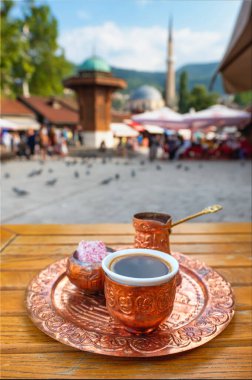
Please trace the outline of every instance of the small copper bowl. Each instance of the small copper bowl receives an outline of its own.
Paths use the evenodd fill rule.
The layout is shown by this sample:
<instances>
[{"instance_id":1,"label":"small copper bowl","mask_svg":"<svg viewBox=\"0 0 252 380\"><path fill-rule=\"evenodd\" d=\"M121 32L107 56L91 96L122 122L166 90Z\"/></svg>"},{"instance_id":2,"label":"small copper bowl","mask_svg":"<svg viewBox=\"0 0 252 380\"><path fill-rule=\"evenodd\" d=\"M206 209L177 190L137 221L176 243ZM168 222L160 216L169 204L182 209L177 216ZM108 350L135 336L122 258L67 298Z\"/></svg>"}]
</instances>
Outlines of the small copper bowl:
<instances>
[{"instance_id":1,"label":"small copper bowl","mask_svg":"<svg viewBox=\"0 0 252 380\"><path fill-rule=\"evenodd\" d=\"M90 294L102 292L104 291L104 273L100 262L96 263L89 263L83 262L79 260L77 255L77 251L75 251L72 256L69 257L67 261L66 272L67 276L72 283L79 288ZM111 248L106 247L108 252L114 252Z\"/></svg>"}]
</instances>

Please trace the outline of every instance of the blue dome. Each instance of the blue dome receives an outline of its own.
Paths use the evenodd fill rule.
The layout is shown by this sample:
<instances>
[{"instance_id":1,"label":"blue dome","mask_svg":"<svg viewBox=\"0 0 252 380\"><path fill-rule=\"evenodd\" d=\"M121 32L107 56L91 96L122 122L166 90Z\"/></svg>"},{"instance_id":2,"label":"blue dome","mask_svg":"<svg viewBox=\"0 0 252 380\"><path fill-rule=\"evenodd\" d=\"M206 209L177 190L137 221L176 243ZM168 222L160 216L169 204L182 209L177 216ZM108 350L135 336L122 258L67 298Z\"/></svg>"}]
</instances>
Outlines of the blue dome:
<instances>
[{"instance_id":1,"label":"blue dome","mask_svg":"<svg viewBox=\"0 0 252 380\"><path fill-rule=\"evenodd\" d=\"M130 97L130 100L155 100L157 101L162 100L162 96L159 90L158 90L154 87L146 85L144 85L140 87L133 91Z\"/></svg>"},{"instance_id":2,"label":"blue dome","mask_svg":"<svg viewBox=\"0 0 252 380\"><path fill-rule=\"evenodd\" d=\"M111 71L111 69L105 60L104 61L101 57L95 56L93 56L84 61L84 62L79 68L80 71L84 71L103 72L110 73Z\"/></svg>"}]
</instances>

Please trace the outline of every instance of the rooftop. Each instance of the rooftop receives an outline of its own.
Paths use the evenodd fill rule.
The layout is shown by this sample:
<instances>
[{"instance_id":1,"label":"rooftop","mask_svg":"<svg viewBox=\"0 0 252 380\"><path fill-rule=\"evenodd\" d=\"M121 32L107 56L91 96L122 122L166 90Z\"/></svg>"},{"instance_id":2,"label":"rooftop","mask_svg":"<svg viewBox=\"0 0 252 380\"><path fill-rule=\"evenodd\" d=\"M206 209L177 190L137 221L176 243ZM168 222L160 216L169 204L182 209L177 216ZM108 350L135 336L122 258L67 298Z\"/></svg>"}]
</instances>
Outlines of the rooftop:
<instances>
[{"instance_id":1,"label":"rooftop","mask_svg":"<svg viewBox=\"0 0 252 380\"><path fill-rule=\"evenodd\" d=\"M57 124L62 125L62 124L71 125L76 125L79 121L78 112L72 110L61 102L54 98L34 96L27 98L23 97L19 97L20 101L26 105L36 113L42 116L50 122L57 125Z\"/></svg>"},{"instance_id":2,"label":"rooftop","mask_svg":"<svg viewBox=\"0 0 252 380\"><path fill-rule=\"evenodd\" d=\"M0 113L1 115L10 116L34 116L34 112L23 104L17 100L13 99L1 98L0 103L1 104Z\"/></svg>"}]
</instances>

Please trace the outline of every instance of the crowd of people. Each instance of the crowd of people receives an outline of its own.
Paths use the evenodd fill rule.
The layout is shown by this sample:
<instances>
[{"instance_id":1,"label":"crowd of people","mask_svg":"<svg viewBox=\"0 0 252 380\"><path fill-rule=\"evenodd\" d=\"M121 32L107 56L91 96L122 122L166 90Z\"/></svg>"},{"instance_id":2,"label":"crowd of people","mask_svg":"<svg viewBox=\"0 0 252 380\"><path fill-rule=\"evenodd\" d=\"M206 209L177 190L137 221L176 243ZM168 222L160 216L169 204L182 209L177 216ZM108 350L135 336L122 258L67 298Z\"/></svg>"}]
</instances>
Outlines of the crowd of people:
<instances>
[{"instance_id":1,"label":"crowd of people","mask_svg":"<svg viewBox=\"0 0 252 380\"><path fill-rule=\"evenodd\" d=\"M1 144L10 152L19 157L25 157L29 159L35 155L40 155L42 159L45 159L47 155L51 156L55 155L64 156L68 155L69 150L69 146L78 144L83 146L83 139L82 132L78 129L74 132L69 128L66 127L62 129L51 127L49 128L43 125L39 130L29 129L25 131L17 132L19 131L12 131L2 130L1 135Z\"/></svg>"},{"instance_id":2,"label":"crowd of people","mask_svg":"<svg viewBox=\"0 0 252 380\"><path fill-rule=\"evenodd\" d=\"M133 157L135 153L141 152L142 148L149 152L149 160L152 161L156 159L168 160L189 159L241 159L252 158L252 144L245 137L240 134L232 134L224 138L217 135L210 139L203 135L200 137L196 135L189 139L185 139L180 133L165 134L151 134L148 132L143 132L137 137L125 137L115 138L115 153L121 157ZM22 132L1 130L1 145L5 146L7 150L19 157L25 157L29 159L33 156L40 155L43 160L47 155L51 156L56 155L64 157L68 155L70 146L85 145L82 128L76 128L75 132L69 128L65 127L61 129L42 125L38 132L31 129ZM104 140L100 145L99 151L105 153L107 148Z\"/></svg>"},{"instance_id":3,"label":"crowd of people","mask_svg":"<svg viewBox=\"0 0 252 380\"><path fill-rule=\"evenodd\" d=\"M167 135L166 134L160 135L154 135L148 134L142 139L142 145L146 139L149 149L149 158L151 162L157 158L173 160L182 159L241 159L252 158L252 145L247 138L239 134L227 136L224 138L217 135L209 140L205 137L200 137L194 136L190 139L184 139L183 136L178 133L177 134Z\"/></svg>"}]
</instances>

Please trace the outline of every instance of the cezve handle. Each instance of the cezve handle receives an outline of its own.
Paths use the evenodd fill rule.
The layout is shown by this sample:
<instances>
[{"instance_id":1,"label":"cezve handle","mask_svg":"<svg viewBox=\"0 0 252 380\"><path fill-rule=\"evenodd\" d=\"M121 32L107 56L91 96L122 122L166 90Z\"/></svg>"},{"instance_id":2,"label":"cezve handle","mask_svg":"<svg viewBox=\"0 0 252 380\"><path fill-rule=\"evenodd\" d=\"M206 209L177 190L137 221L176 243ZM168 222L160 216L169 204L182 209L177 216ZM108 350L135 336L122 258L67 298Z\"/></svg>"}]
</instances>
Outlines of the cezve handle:
<instances>
[{"instance_id":1,"label":"cezve handle","mask_svg":"<svg viewBox=\"0 0 252 380\"><path fill-rule=\"evenodd\" d=\"M195 218L206 214L213 213L220 211L220 210L224 208L220 205L216 204L208 207L197 213L180 220L174 223L173 223L171 227L173 227L184 222Z\"/></svg>"}]
</instances>

